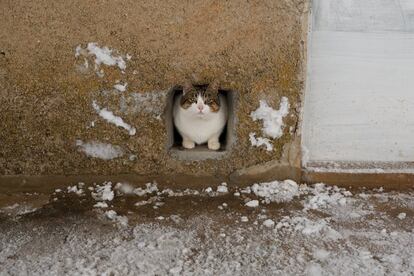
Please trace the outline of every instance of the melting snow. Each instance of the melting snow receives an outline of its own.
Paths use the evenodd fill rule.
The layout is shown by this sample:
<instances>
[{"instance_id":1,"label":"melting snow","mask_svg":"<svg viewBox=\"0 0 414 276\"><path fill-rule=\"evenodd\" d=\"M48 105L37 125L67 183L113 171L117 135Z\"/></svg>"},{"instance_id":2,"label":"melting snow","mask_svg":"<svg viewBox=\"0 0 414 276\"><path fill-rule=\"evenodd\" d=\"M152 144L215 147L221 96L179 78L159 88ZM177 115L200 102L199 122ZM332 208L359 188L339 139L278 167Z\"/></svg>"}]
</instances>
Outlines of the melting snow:
<instances>
[{"instance_id":1,"label":"melting snow","mask_svg":"<svg viewBox=\"0 0 414 276\"><path fill-rule=\"evenodd\" d=\"M95 55L95 65L96 63L99 67L102 63L109 66L115 66L115 65L119 67L119 69L124 70L126 69L126 64L122 56L117 56L113 55L113 50L105 46L103 47L99 47L97 43L92 42L87 44L87 49L90 55Z\"/></svg>"},{"instance_id":2,"label":"melting snow","mask_svg":"<svg viewBox=\"0 0 414 276\"><path fill-rule=\"evenodd\" d=\"M92 197L96 200L103 201L112 201L114 198L114 192L112 189L112 183L110 182L105 182L101 185L97 185L94 192L91 193Z\"/></svg>"},{"instance_id":3,"label":"melting snow","mask_svg":"<svg viewBox=\"0 0 414 276\"><path fill-rule=\"evenodd\" d=\"M274 139L280 138L283 134L283 128L284 126L283 119L289 112L289 103L287 97L282 97L279 110L274 110L268 105L266 101L262 100L260 101L260 105L258 109L251 113L251 117L254 121L259 120L263 120L263 126L262 130L265 135Z\"/></svg>"},{"instance_id":4,"label":"melting snow","mask_svg":"<svg viewBox=\"0 0 414 276\"><path fill-rule=\"evenodd\" d=\"M263 145L266 146L266 150L268 151L272 151L273 150L273 146L271 143L270 139L261 137L255 137L256 133L250 133L249 136L250 141L252 146L254 146L259 147Z\"/></svg>"},{"instance_id":5,"label":"melting snow","mask_svg":"<svg viewBox=\"0 0 414 276\"><path fill-rule=\"evenodd\" d=\"M294 197L299 195L299 188L295 181L289 180L283 181L277 181L269 182L265 183L255 184L250 188L256 196L264 198L264 202L268 204L271 202L277 202L275 203L286 202L291 201Z\"/></svg>"},{"instance_id":6,"label":"melting snow","mask_svg":"<svg viewBox=\"0 0 414 276\"><path fill-rule=\"evenodd\" d=\"M83 70L87 70L89 66L88 62L87 57L94 56L95 70L96 74L100 77L104 77L104 71L100 67L102 63L108 66L117 66L123 73L126 68L126 63L124 59L124 56L120 55L115 55L116 50L111 49L106 46L100 47L97 43L91 42L87 44L86 48L82 48L79 44L75 49L75 57L77 58L83 55L84 61ZM130 61L131 57L128 53L125 57Z\"/></svg>"},{"instance_id":7,"label":"melting snow","mask_svg":"<svg viewBox=\"0 0 414 276\"><path fill-rule=\"evenodd\" d=\"M120 223L118 224L125 227L128 226L128 218L124 216L120 216L113 210L107 210L109 211L105 211L105 213L104 213L107 218L118 223Z\"/></svg>"},{"instance_id":8,"label":"melting snow","mask_svg":"<svg viewBox=\"0 0 414 276\"><path fill-rule=\"evenodd\" d=\"M130 125L124 122L122 118L113 114L114 113L108 110L109 109L103 108L101 109L99 105L94 100L92 104L92 105L95 110L98 114L100 116L108 122L114 124L119 127L126 129L131 136L136 134L136 129Z\"/></svg>"},{"instance_id":9,"label":"melting snow","mask_svg":"<svg viewBox=\"0 0 414 276\"><path fill-rule=\"evenodd\" d=\"M229 192L239 192L232 200L230 194L226 194L226 204L220 198L212 199L222 195L211 188L210 193L188 189L183 191L169 189L159 190L154 182L136 190L126 182L113 185L108 182L84 190L82 182L60 192L75 193L81 189L87 192L92 188L94 198L99 201L94 206L101 209L111 201L113 208L120 208L121 211L125 203L122 199L114 201L115 196L129 195L128 198L134 197L134 193L145 196L143 199L157 207L165 203L160 201L163 196L201 195L207 202L217 200L218 206L227 207L226 214L211 209L204 212L205 206L201 199L188 214L187 206L182 206L181 199L176 199L177 205L170 205L164 214L161 210L155 210L152 222L147 213L131 214L132 217L144 218L127 229L100 227L99 220L88 215L73 215L63 213L64 220L52 216L42 219L19 219L18 223L12 220L0 220L0 262L5 273L14 275L26 274L30 270L33 275L58 274L124 275L123 274L167 275L169 273L187 275L337 275L339 270L343 275L412 275L414 271L413 242L414 229L412 229L413 193L366 191L353 195L345 189L324 185L299 185L290 180L259 183L242 190L219 184L228 188ZM118 210L95 210L99 219L105 218L117 224L127 226L128 218L118 214ZM283 202L275 209L256 200L257 209L252 209L243 206L245 200L250 200L256 197L266 202ZM371 213L372 215L359 220L349 220L352 217L360 217ZM45 251L42 244L49 241L52 246ZM165 204L175 204L173 199L166 201ZM59 234L66 237L62 244ZM235 220L243 223L226 223ZM239 203L237 209L234 209L235 203ZM310 213L309 209L318 210Z\"/></svg>"},{"instance_id":10,"label":"melting snow","mask_svg":"<svg viewBox=\"0 0 414 276\"><path fill-rule=\"evenodd\" d=\"M123 156L124 152L121 147L114 145L95 141L89 142L84 142L80 140L76 140L76 144L82 152L83 152L87 155L95 158L99 158L105 160L109 160Z\"/></svg>"}]
</instances>

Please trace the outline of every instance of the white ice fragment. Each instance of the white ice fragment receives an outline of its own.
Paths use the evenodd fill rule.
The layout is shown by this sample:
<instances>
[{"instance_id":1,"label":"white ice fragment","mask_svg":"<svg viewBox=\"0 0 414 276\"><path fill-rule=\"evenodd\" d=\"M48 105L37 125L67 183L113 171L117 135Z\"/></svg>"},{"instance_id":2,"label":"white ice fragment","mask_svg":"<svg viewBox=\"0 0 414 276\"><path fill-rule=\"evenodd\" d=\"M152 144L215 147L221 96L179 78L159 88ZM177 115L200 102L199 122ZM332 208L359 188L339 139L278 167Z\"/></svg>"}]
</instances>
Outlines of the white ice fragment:
<instances>
[{"instance_id":1,"label":"white ice fragment","mask_svg":"<svg viewBox=\"0 0 414 276\"><path fill-rule=\"evenodd\" d=\"M247 216L242 216L241 218L241 222L248 222L249 220Z\"/></svg>"},{"instance_id":2,"label":"white ice fragment","mask_svg":"<svg viewBox=\"0 0 414 276\"><path fill-rule=\"evenodd\" d=\"M163 220L166 219L162 216L159 216L155 219L159 220Z\"/></svg>"},{"instance_id":3,"label":"white ice fragment","mask_svg":"<svg viewBox=\"0 0 414 276\"><path fill-rule=\"evenodd\" d=\"M118 183L115 185L115 189L122 193L123 194L132 194L134 190L134 189L130 184L126 183Z\"/></svg>"},{"instance_id":4,"label":"white ice fragment","mask_svg":"<svg viewBox=\"0 0 414 276\"><path fill-rule=\"evenodd\" d=\"M139 196L145 196L143 195L154 193L159 191L157 185L157 183L146 183L146 188L144 189L140 187L133 190L133 194L134 193Z\"/></svg>"},{"instance_id":5,"label":"white ice fragment","mask_svg":"<svg viewBox=\"0 0 414 276\"><path fill-rule=\"evenodd\" d=\"M128 84L126 83L122 84L118 83L119 84L115 84L113 87L117 90L121 92L127 91L126 90L126 88Z\"/></svg>"},{"instance_id":6,"label":"white ice fragment","mask_svg":"<svg viewBox=\"0 0 414 276\"><path fill-rule=\"evenodd\" d=\"M406 213L402 212L403 213L399 213L397 217L401 220L404 220L406 217Z\"/></svg>"},{"instance_id":7,"label":"white ice fragment","mask_svg":"<svg viewBox=\"0 0 414 276\"><path fill-rule=\"evenodd\" d=\"M134 204L136 206L141 206L146 205L151 203L151 201L143 200L144 201L140 201Z\"/></svg>"},{"instance_id":8,"label":"white ice fragment","mask_svg":"<svg viewBox=\"0 0 414 276\"><path fill-rule=\"evenodd\" d=\"M273 150L273 146L268 138L258 137L256 139L256 133L253 132L249 134L249 138L252 146L254 146L259 147L263 145L266 146L266 150L268 151L272 151Z\"/></svg>"},{"instance_id":9,"label":"white ice fragment","mask_svg":"<svg viewBox=\"0 0 414 276\"><path fill-rule=\"evenodd\" d=\"M268 105L266 101L262 100L261 99L259 108L250 114L253 121L259 120L263 120L263 126L262 130L265 135L274 139L279 138L283 135L283 126L284 128L283 118L288 115L290 106L287 97L282 97L279 110L275 110Z\"/></svg>"},{"instance_id":10,"label":"white ice fragment","mask_svg":"<svg viewBox=\"0 0 414 276\"><path fill-rule=\"evenodd\" d=\"M117 215L117 213L113 210L109 210L105 212L106 217L112 220L116 219Z\"/></svg>"},{"instance_id":11,"label":"white ice fragment","mask_svg":"<svg viewBox=\"0 0 414 276\"><path fill-rule=\"evenodd\" d=\"M236 192L235 191L234 196L239 197L240 195L240 193L239 192Z\"/></svg>"},{"instance_id":12,"label":"white ice fragment","mask_svg":"<svg viewBox=\"0 0 414 276\"><path fill-rule=\"evenodd\" d=\"M223 183L217 187L217 192L220 193L228 193L228 191L227 184L225 183Z\"/></svg>"},{"instance_id":13,"label":"white ice fragment","mask_svg":"<svg viewBox=\"0 0 414 276\"><path fill-rule=\"evenodd\" d=\"M128 218L124 216L120 216L113 210L109 210L105 212L105 216L109 219L117 222L121 225L123 226L127 226L128 224Z\"/></svg>"},{"instance_id":14,"label":"white ice fragment","mask_svg":"<svg viewBox=\"0 0 414 276\"><path fill-rule=\"evenodd\" d=\"M263 225L269 228L273 227L275 224L275 222L274 221L270 219L266 219L263 223Z\"/></svg>"},{"instance_id":15,"label":"white ice fragment","mask_svg":"<svg viewBox=\"0 0 414 276\"><path fill-rule=\"evenodd\" d=\"M107 208L108 206L109 205L105 202L99 202L93 205L95 206L92 207L99 208Z\"/></svg>"},{"instance_id":16,"label":"white ice fragment","mask_svg":"<svg viewBox=\"0 0 414 276\"><path fill-rule=\"evenodd\" d=\"M114 193L112 190L112 183L110 182L105 182L101 185L97 185L96 190L95 188L96 192L92 192L91 194L94 199L98 201L112 201L114 197Z\"/></svg>"},{"instance_id":17,"label":"white ice fragment","mask_svg":"<svg viewBox=\"0 0 414 276\"><path fill-rule=\"evenodd\" d=\"M71 186L67 187L67 192L70 193L75 193L80 196L82 195L84 191L83 190L83 189L77 187L79 186L75 185L73 186Z\"/></svg>"},{"instance_id":18,"label":"white ice fragment","mask_svg":"<svg viewBox=\"0 0 414 276\"><path fill-rule=\"evenodd\" d=\"M106 108L102 108L97 104L95 100L94 100L92 104L93 107L98 114L98 115L104 119L108 122L114 124L119 127L126 129L131 136L136 134L136 129L130 125L124 122L122 118L113 114L114 113L110 111Z\"/></svg>"},{"instance_id":19,"label":"white ice fragment","mask_svg":"<svg viewBox=\"0 0 414 276\"><path fill-rule=\"evenodd\" d=\"M248 202L244 205L248 207L254 208L259 206L259 201L257 200L252 200Z\"/></svg>"},{"instance_id":20,"label":"white ice fragment","mask_svg":"<svg viewBox=\"0 0 414 276\"><path fill-rule=\"evenodd\" d=\"M96 141L86 142L80 141L82 140L77 140L76 142L76 146L78 146L80 151L84 152L88 156L105 160L109 160L123 156L124 152L122 148L119 146L100 142Z\"/></svg>"},{"instance_id":21,"label":"white ice fragment","mask_svg":"<svg viewBox=\"0 0 414 276\"><path fill-rule=\"evenodd\" d=\"M250 194L251 192L251 188L249 187L247 187L245 188L240 191L241 193Z\"/></svg>"},{"instance_id":22,"label":"white ice fragment","mask_svg":"<svg viewBox=\"0 0 414 276\"><path fill-rule=\"evenodd\" d=\"M210 187L209 187L205 189L206 194L207 193L210 193L214 190Z\"/></svg>"}]
</instances>

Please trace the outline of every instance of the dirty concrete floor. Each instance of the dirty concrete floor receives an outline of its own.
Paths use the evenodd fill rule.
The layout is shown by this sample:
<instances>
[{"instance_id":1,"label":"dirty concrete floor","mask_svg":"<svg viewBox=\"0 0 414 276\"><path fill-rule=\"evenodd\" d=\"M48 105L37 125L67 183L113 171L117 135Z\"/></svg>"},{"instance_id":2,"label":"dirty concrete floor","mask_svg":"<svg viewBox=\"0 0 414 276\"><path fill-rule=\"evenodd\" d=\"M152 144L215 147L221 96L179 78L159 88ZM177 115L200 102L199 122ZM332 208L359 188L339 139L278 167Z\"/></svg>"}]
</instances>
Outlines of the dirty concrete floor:
<instances>
[{"instance_id":1,"label":"dirty concrete floor","mask_svg":"<svg viewBox=\"0 0 414 276\"><path fill-rule=\"evenodd\" d=\"M138 189L127 185L111 185L107 183L89 187L79 184L47 196L39 194L0 195L0 275L206 275L414 275L414 191L349 190L321 185L298 185L293 182L274 182L245 189L213 185L211 190L162 190L153 184ZM258 200L259 205L253 208L245 205L253 200Z\"/></svg>"}]
</instances>

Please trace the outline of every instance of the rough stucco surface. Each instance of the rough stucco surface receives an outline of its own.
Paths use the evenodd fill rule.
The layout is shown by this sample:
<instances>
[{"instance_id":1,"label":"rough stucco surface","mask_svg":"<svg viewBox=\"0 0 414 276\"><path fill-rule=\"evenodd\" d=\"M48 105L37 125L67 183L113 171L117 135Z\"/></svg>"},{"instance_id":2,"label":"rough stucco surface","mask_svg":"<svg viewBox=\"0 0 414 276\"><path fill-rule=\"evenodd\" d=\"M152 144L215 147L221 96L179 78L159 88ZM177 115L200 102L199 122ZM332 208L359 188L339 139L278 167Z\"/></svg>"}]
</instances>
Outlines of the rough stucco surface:
<instances>
[{"instance_id":1,"label":"rough stucco surface","mask_svg":"<svg viewBox=\"0 0 414 276\"><path fill-rule=\"evenodd\" d=\"M8 0L0 2L0 110L0 175L110 174L131 173L142 174L177 173L226 175L236 170L281 158L282 146L291 141L295 135L288 132L291 125L295 131L303 84L304 28L306 0L228 1L59 1L39 1ZM186 161L174 159L166 149L167 137L163 113L165 108L168 91L188 77L203 83L219 77L223 88L238 91L236 110L236 142L230 153L220 160ZM276 151L270 152L250 145L248 133L254 131L260 133L261 123L252 121L249 114L258 107L260 99L265 99L277 110L282 95L288 97L291 104L290 114L285 120L285 134L274 143ZM84 48L89 41L133 55L123 75L118 69L103 66L106 75L100 79L93 70L78 70L84 59L75 59L75 47L81 43ZM120 146L126 153L123 157L107 161L89 157L76 148L76 139L84 141L98 141ZM137 135L131 136L124 130L106 122L98 116L92 107L93 100L112 111L137 129ZM127 92L119 93L111 89L117 79L128 83ZM137 155L136 159L130 160L130 155ZM90 127L93 120L96 127Z\"/></svg>"}]
</instances>

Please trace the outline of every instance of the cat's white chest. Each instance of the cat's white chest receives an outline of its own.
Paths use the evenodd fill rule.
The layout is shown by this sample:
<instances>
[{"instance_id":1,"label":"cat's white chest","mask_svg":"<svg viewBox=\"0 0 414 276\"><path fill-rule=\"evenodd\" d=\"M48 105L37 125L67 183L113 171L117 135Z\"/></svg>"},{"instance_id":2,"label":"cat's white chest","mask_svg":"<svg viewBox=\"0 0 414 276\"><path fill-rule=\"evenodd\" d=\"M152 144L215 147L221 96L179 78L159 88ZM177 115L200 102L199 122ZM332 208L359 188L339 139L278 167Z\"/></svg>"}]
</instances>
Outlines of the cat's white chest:
<instances>
[{"instance_id":1,"label":"cat's white chest","mask_svg":"<svg viewBox=\"0 0 414 276\"><path fill-rule=\"evenodd\" d=\"M222 132L227 120L227 105L224 96L220 96L221 106L218 112L211 112L203 116L199 116L188 110L182 108L179 103L180 101L180 97L177 98L174 104L173 117L174 115L174 123L180 135L195 142L197 144L201 144L205 143L212 138L220 136L221 132Z\"/></svg>"}]
</instances>

